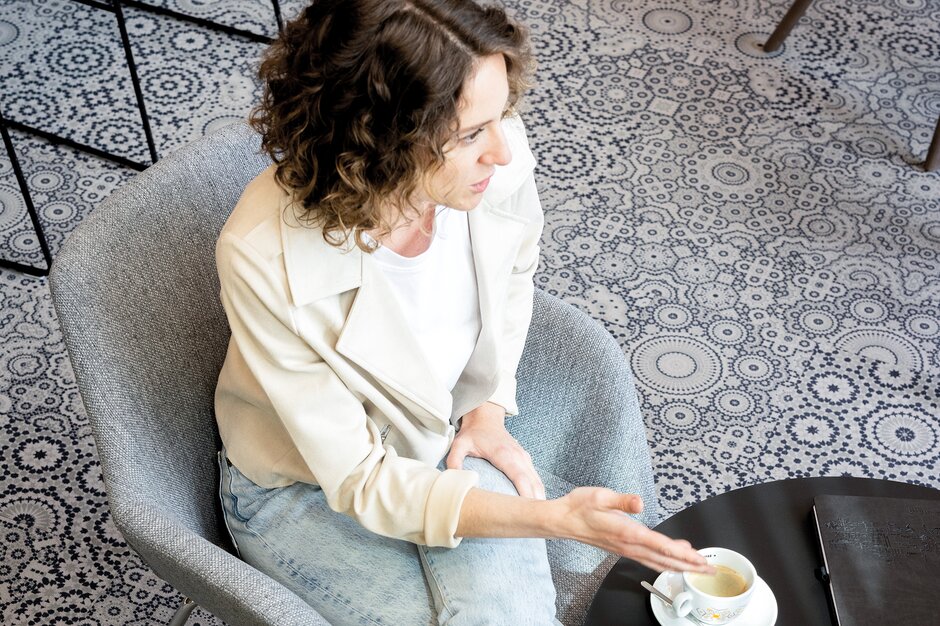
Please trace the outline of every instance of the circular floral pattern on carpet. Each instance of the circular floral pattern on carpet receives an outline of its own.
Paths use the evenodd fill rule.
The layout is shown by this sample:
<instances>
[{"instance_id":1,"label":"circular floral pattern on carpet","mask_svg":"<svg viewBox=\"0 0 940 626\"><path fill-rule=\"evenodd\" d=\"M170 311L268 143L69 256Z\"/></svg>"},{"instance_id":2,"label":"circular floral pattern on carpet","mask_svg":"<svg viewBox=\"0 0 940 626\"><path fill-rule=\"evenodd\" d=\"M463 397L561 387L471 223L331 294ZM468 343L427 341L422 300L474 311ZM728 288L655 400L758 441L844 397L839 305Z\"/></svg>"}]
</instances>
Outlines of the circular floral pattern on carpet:
<instances>
[{"instance_id":1,"label":"circular floral pattern on carpet","mask_svg":"<svg viewBox=\"0 0 940 626\"><path fill-rule=\"evenodd\" d=\"M930 0L816 0L780 50L767 54L761 46L787 7L779 1L510 0L505 5L531 28L539 69L522 111L539 165L537 180L546 217L537 285L599 319L620 343L634 372L647 428L660 504L667 515L731 488L791 477L852 475L940 486L940 176L919 169L940 112L940 3ZM44 280L0 270L0 430L0 532L0 622L14 624L74 623L108 625L168 622L181 597L146 567L112 525L96 452ZM4 115L146 162L147 149L113 16L74 2L0 0L1 105ZM127 25L159 154L163 154L248 114L260 91L253 74L262 45L127 7ZM14 131L13 141L53 254L101 201L135 174L126 168ZM41 256L8 155L0 151L0 255L10 260L41 265ZM276 32L268 0L161 0L160 5L266 35ZM219 624L215 617L197 609L191 624ZM286 17L294 15L304 1L281 2Z\"/></svg>"}]
</instances>

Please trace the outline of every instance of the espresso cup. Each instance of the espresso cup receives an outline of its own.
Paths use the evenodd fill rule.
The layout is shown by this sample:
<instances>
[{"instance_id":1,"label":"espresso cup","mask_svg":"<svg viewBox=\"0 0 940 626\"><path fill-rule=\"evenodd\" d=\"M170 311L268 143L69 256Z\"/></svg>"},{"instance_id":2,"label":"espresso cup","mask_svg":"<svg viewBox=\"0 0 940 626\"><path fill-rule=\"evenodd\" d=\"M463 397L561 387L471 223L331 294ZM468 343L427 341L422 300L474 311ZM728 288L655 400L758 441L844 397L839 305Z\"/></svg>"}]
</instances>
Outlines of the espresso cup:
<instances>
[{"instance_id":1,"label":"espresso cup","mask_svg":"<svg viewBox=\"0 0 940 626\"><path fill-rule=\"evenodd\" d=\"M750 601L757 578L756 570L748 559L736 552L722 548L707 548L698 551L719 572L715 576L686 572L682 573L683 589L673 600L673 608L679 617L689 615L703 624L714 625L727 624L741 615Z\"/></svg>"}]
</instances>

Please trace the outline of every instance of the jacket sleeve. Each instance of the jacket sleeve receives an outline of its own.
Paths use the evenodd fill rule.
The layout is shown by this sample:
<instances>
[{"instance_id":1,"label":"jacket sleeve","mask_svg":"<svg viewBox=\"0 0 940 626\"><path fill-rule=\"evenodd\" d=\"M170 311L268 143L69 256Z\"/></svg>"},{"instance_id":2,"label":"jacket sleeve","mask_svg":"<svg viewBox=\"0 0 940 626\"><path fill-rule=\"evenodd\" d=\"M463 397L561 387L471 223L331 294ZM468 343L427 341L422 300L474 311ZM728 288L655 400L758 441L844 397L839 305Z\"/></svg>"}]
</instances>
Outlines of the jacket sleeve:
<instances>
[{"instance_id":1,"label":"jacket sleeve","mask_svg":"<svg viewBox=\"0 0 940 626\"><path fill-rule=\"evenodd\" d=\"M516 397L516 372L524 346L532 314L534 290L533 277L538 265L540 250L539 243L544 224L544 217L535 182L534 171L530 171L523 183L509 200L513 212L529 220L513 263L503 306L498 356L498 384L489 401L504 407L507 415L518 415L518 408Z\"/></svg>"},{"instance_id":2,"label":"jacket sleeve","mask_svg":"<svg viewBox=\"0 0 940 626\"><path fill-rule=\"evenodd\" d=\"M297 333L285 280L248 242L223 232L215 249L223 302L234 341L248 369L321 488L331 509L355 518L364 527L379 534L431 546L456 547L461 539L454 537L464 496L478 481L477 473L463 470L438 470L419 461L398 456L393 448L385 448L377 425L370 419L361 402L317 352Z\"/></svg>"}]
</instances>

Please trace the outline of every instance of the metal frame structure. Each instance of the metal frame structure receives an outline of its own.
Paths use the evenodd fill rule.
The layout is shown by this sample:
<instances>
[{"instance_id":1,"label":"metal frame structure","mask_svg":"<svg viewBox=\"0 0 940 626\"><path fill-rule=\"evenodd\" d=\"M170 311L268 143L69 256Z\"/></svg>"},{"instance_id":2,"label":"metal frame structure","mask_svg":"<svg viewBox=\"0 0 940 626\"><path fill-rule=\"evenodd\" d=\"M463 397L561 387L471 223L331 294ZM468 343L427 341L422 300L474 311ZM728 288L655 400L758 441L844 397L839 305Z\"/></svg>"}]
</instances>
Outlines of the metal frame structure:
<instances>
[{"instance_id":1,"label":"metal frame structure","mask_svg":"<svg viewBox=\"0 0 940 626\"><path fill-rule=\"evenodd\" d=\"M40 246L46 265L44 269L12 261L0 259L0 267L11 269L35 276L47 276L52 260L47 241L29 192L25 178L15 153L7 125L0 111L0 134L9 157L26 206L28 215L38 238Z\"/></svg>"},{"instance_id":2,"label":"metal frame structure","mask_svg":"<svg viewBox=\"0 0 940 626\"><path fill-rule=\"evenodd\" d=\"M268 44L273 40L267 36L221 24L136 0L71 0L79 4L114 13L120 34L122 45L145 135L151 163L143 163L43 130L15 120L6 119L0 110L0 131L33 226L37 235L47 268L39 268L7 260L0 259L0 268L6 268L36 276L44 277L48 275L52 260L44 233L9 133L10 128L39 137L57 145L63 145L119 164L140 172L159 159L144 101L143 93L134 60L123 11L124 6L172 18L225 34L243 37L255 42ZM271 0L279 33L283 29L283 25L279 0Z\"/></svg>"},{"instance_id":3,"label":"metal frame structure","mask_svg":"<svg viewBox=\"0 0 940 626\"><path fill-rule=\"evenodd\" d=\"M788 10L762 48L768 53L774 52L779 49L793 28L797 24L814 0L794 0ZM940 116L938 120L923 168L927 173L940 169Z\"/></svg>"}]
</instances>

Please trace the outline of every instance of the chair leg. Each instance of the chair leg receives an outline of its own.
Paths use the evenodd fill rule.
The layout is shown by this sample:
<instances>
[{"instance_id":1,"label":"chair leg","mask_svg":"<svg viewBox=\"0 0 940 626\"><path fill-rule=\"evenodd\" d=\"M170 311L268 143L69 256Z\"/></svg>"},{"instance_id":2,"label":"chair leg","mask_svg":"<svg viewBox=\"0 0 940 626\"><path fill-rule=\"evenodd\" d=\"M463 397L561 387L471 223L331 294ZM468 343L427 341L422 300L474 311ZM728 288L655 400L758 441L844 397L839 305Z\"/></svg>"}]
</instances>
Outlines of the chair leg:
<instances>
[{"instance_id":1,"label":"chair leg","mask_svg":"<svg viewBox=\"0 0 940 626\"><path fill-rule=\"evenodd\" d=\"M191 613L197 606L195 602L188 598L184 598L184 602L180 606L168 626L184 626L188 620Z\"/></svg>"},{"instance_id":2,"label":"chair leg","mask_svg":"<svg viewBox=\"0 0 940 626\"><path fill-rule=\"evenodd\" d=\"M764 49L765 52L773 52L777 50L786 38L792 29L803 15L813 0L794 0L792 5L765 44Z\"/></svg>"},{"instance_id":3,"label":"chair leg","mask_svg":"<svg viewBox=\"0 0 940 626\"><path fill-rule=\"evenodd\" d=\"M925 171L934 171L940 168L940 120L939 118L937 124L924 166Z\"/></svg>"}]
</instances>

